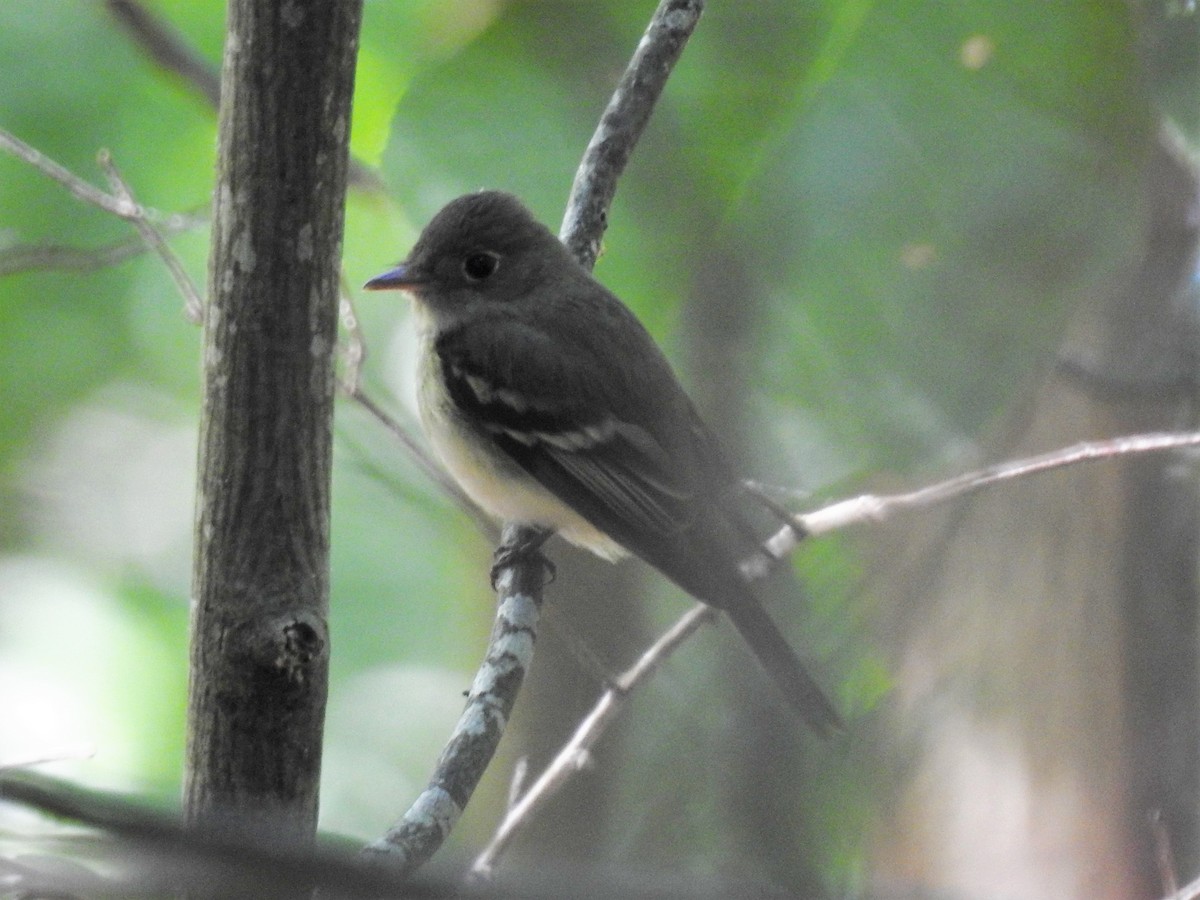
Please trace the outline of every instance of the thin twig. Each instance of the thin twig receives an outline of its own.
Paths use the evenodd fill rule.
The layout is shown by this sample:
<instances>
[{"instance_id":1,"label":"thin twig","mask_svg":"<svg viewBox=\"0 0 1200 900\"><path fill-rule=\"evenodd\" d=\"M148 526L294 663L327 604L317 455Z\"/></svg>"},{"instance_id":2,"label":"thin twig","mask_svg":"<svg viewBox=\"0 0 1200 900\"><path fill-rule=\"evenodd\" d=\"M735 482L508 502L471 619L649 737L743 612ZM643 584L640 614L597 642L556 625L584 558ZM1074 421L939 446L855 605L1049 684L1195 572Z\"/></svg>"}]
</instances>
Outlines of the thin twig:
<instances>
[{"instance_id":1,"label":"thin twig","mask_svg":"<svg viewBox=\"0 0 1200 900\"><path fill-rule=\"evenodd\" d=\"M864 495L835 503L815 511L796 516L796 524L809 535L819 535L864 522L881 522L902 511L930 507L1011 480L1083 463L1108 460L1135 454L1200 447L1200 432L1181 433L1146 433L1078 443L1072 446L1017 460L1004 462L963 474L912 492L890 495ZM797 544L796 532L788 525L766 541L766 550L779 560L790 554Z\"/></svg>"},{"instance_id":2,"label":"thin twig","mask_svg":"<svg viewBox=\"0 0 1200 900\"><path fill-rule=\"evenodd\" d=\"M93 271L110 267L145 253L148 249L142 236L138 235L93 248L83 248L50 244L14 244L0 249L0 276L29 271ZM161 234L174 235L208 224L209 217L207 208L202 211L171 215L157 225Z\"/></svg>"},{"instance_id":3,"label":"thin twig","mask_svg":"<svg viewBox=\"0 0 1200 900\"><path fill-rule=\"evenodd\" d=\"M108 178L113 194L106 194L78 177L56 162L4 130L0 128L0 146L61 184L76 198L96 206L131 223L138 232L144 244L162 259L184 298L186 318L198 325L202 317L203 301L190 277L155 225L169 223L177 226L182 219L178 216L166 216L137 202L130 188L117 169L107 150L101 150L98 156L98 163Z\"/></svg>"},{"instance_id":4,"label":"thin twig","mask_svg":"<svg viewBox=\"0 0 1200 900\"><path fill-rule=\"evenodd\" d=\"M107 0L107 9L130 36L160 67L177 75L197 90L214 109L220 104L220 78L217 69L192 48L162 20L133 0Z\"/></svg>"},{"instance_id":5,"label":"thin twig","mask_svg":"<svg viewBox=\"0 0 1200 900\"><path fill-rule=\"evenodd\" d=\"M631 692L648 679L667 658L693 633L704 623L715 621L718 613L712 607L697 603L644 652L635 665L616 679L602 694L591 711L579 725L571 738L526 792L510 808L489 843L474 861L471 871L473 877L484 880L493 877L496 864L515 836L576 773L588 766L592 749L614 719L622 710Z\"/></svg>"},{"instance_id":6,"label":"thin twig","mask_svg":"<svg viewBox=\"0 0 1200 900\"><path fill-rule=\"evenodd\" d=\"M149 206L144 206L125 198L112 196L86 181L12 133L0 128L0 150L6 150L24 162L28 163L48 178L58 181L76 199L130 222L152 222L158 227L174 232L197 226L197 213L162 212Z\"/></svg>"},{"instance_id":7,"label":"thin twig","mask_svg":"<svg viewBox=\"0 0 1200 900\"><path fill-rule=\"evenodd\" d=\"M192 324L199 325L203 322L204 301L191 278L187 273L178 257L170 248L158 230L139 214L129 218L148 248L155 252L163 262L184 299L185 316ZM102 150L98 156L98 162L108 179L112 190L117 197L131 205L134 210L141 210L128 184L121 175L107 150Z\"/></svg>"},{"instance_id":8,"label":"thin twig","mask_svg":"<svg viewBox=\"0 0 1200 900\"><path fill-rule=\"evenodd\" d=\"M0 127L0 148L7 151L65 187L72 196L126 220L139 218L160 223L167 217L155 210L140 207L134 202L107 194L85 181L6 130Z\"/></svg>"}]
</instances>

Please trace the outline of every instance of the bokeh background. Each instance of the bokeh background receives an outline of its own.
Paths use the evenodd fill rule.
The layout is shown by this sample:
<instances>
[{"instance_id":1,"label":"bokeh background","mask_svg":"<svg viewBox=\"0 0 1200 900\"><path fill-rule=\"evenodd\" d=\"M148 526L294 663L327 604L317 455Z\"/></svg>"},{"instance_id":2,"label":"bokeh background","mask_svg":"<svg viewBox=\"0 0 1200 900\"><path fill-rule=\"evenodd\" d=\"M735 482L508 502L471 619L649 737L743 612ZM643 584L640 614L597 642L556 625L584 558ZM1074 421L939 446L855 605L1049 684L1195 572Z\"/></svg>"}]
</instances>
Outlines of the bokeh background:
<instances>
[{"instance_id":1,"label":"bokeh background","mask_svg":"<svg viewBox=\"0 0 1200 900\"><path fill-rule=\"evenodd\" d=\"M996 459L1131 430L1190 426L1194 312L1189 287L1197 214L1187 143L1197 135L1197 15L1186 0L714 2L684 54L618 192L597 275L644 318L749 476L796 490L800 508L867 489L910 487ZM587 770L514 850L514 867L608 871L850 893L916 886L960 897L1156 896L1163 884L1152 841L1167 836L1183 879L1199 870L1192 470L1176 457L1154 468L1054 476L945 511L813 543L796 558L809 595L775 609L851 721L848 735L823 744L802 731L724 627L700 634L632 704ZM0 766L59 757L47 770L173 804L181 781L200 337L160 261L146 254L103 266L88 251L132 241L130 227L79 202L21 161L0 157ZM653 4L366 0L351 146L384 185L351 190L343 263L369 350L363 377L373 398L410 425L412 341L404 300L352 289L405 254L423 223L449 198L485 186L516 191L555 230L576 165ZM333 517L332 678L321 811L324 828L364 839L378 834L420 789L456 715L491 622L487 540L362 409L343 399L337 412ZM106 147L142 202L166 212L204 210L213 184L215 112L193 86L157 67L99 0L6 0L0 7L0 125L97 185L96 151ZM618 671L685 607L685 599L637 563L611 568L553 547L560 566L533 675L505 748L438 864L451 872L485 841L501 812L515 758L543 764L600 691L603 673ZM220 62L224 5L216 0L144 0L215 68ZM207 228L171 238L194 280L205 280Z\"/></svg>"}]
</instances>

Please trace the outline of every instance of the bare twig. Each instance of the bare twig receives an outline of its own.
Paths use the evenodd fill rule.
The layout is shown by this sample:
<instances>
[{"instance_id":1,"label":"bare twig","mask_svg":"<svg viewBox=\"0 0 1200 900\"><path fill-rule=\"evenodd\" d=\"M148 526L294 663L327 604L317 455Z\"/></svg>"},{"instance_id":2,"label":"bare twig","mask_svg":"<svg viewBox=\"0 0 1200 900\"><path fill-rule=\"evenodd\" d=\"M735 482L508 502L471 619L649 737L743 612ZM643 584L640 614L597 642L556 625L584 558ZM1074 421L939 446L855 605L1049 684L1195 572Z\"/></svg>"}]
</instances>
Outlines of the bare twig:
<instances>
[{"instance_id":1,"label":"bare twig","mask_svg":"<svg viewBox=\"0 0 1200 900\"><path fill-rule=\"evenodd\" d=\"M138 218L158 224L163 224L178 218L150 208L141 207L133 201L107 194L75 175L67 169L0 127L0 149L7 151L65 187L72 196L126 220Z\"/></svg>"},{"instance_id":2,"label":"bare twig","mask_svg":"<svg viewBox=\"0 0 1200 900\"><path fill-rule=\"evenodd\" d=\"M220 79L217 69L191 47L163 21L133 0L107 0L107 7L114 18L130 36L161 68L174 73L197 90L214 109L220 104Z\"/></svg>"},{"instance_id":3,"label":"bare twig","mask_svg":"<svg viewBox=\"0 0 1200 900\"><path fill-rule=\"evenodd\" d=\"M912 492L892 495L864 495L835 503L818 510L794 517L801 531L810 535L819 535L860 523L885 521L897 512L934 506L1010 480L1088 462L1108 460L1134 454L1200 447L1200 432L1181 433L1146 433L1085 442L1039 455L997 464L943 481ZM787 525L766 542L766 551L776 559L783 559L793 551L798 541L795 529Z\"/></svg>"},{"instance_id":4,"label":"bare twig","mask_svg":"<svg viewBox=\"0 0 1200 900\"><path fill-rule=\"evenodd\" d=\"M193 281L187 273L177 255L173 252L157 229L142 216L133 216L128 219L135 227L147 247L156 253L163 262L184 299L185 316L192 324L199 325L203 322L203 300ZM99 164L105 173L116 196L138 210L143 209L136 201L129 186L120 173L107 150L102 150L98 157Z\"/></svg>"},{"instance_id":5,"label":"bare twig","mask_svg":"<svg viewBox=\"0 0 1200 900\"><path fill-rule=\"evenodd\" d=\"M167 215L138 203L124 178L120 174L107 150L101 150L97 157L114 193L107 194L12 134L0 129L0 146L65 187L72 196L130 222L146 247L158 254L184 297L185 314L190 322L198 325L203 315L204 302L191 279L163 237L159 229L180 230L197 222L194 216ZM7 272L40 259L65 260L64 247L50 253L48 248L24 247L17 253L6 251L0 258ZM78 264L80 250L72 258ZM126 253L124 247L115 254Z\"/></svg>"},{"instance_id":6,"label":"bare twig","mask_svg":"<svg viewBox=\"0 0 1200 900\"><path fill-rule=\"evenodd\" d=\"M474 861L471 872L475 878L490 880L500 857L523 826L579 771L588 765L593 747L624 706L629 694L641 684L693 633L702 625L715 620L718 612L711 607L697 603L650 647L635 664L606 689L572 736L534 783L509 809L490 842Z\"/></svg>"},{"instance_id":7,"label":"bare twig","mask_svg":"<svg viewBox=\"0 0 1200 900\"><path fill-rule=\"evenodd\" d=\"M148 248L144 240L139 235L94 248L82 248L50 244L14 244L0 249L0 276L29 271L93 271L113 266L147 252ZM209 217L207 208L202 211L173 215L157 226L161 234L171 235L194 229L207 224Z\"/></svg>"}]
</instances>

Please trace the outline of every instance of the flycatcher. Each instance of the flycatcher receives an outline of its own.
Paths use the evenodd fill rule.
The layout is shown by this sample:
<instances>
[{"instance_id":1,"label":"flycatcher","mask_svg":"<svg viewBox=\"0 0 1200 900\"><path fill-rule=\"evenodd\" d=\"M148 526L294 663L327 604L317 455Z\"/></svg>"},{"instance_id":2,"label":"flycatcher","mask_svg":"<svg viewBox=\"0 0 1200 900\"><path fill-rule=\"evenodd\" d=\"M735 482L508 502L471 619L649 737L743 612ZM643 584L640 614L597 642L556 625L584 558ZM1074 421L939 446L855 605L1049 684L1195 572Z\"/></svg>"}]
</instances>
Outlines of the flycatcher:
<instances>
[{"instance_id":1,"label":"flycatcher","mask_svg":"<svg viewBox=\"0 0 1200 900\"><path fill-rule=\"evenodd\" d=\"M741 564L762 553L764 501L746 489L684 391L662 352L630 310L577 263L565 246L512 195L487 190L453 200L432 219L403 263L366 283L367 289L400 289L413 297L419 332L419 408L424 429L442 463L476 503L498 520L525 524L562 537L611 561L631 552L647 561L693 596L725 612L795 709L820 733L840 727L839 716L767 614Z\"/></svg>"}]
</instances>

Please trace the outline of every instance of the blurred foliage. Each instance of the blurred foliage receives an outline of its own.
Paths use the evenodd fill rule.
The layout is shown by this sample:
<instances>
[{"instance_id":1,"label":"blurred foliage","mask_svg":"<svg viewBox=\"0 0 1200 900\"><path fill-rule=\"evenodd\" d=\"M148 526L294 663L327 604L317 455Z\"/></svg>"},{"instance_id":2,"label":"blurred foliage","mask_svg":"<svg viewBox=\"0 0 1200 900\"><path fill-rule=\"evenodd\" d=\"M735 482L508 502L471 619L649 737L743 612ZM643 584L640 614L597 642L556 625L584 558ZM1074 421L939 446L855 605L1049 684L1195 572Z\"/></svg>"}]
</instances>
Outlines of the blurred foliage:
<instances>
[{"instance_id":1,"label":"blurred foliage","mask_svg":"<svg viewBox=\"0 0 1200 900\"><path fill-rule=\"evenodd\" d=\"M721 329L721 321L689 321L689 300L711 257L738 259L737 289L724 298L751 325L731 352L742 366L754 475L824 493L878 471L929 472L963 455L1048 360L1069 307L1127 262L1147 219L1136 193L1156 126L1152 93L1193 110L1195 16L1190 5L1164 1L1135 8L1150 30L1139 35L1124 0L897 2L711 2L619 191L597 274L640 314L698 387L727 376L719 363L683 353L684 327ZM96 745L96 757L69 768L84 779L175 793L180 762L199 337L159 262L145 257L97 271L27 272L0 279L0 661L0 709L59 696L0 736L0 764ZM556 228L575 165L654 4L367 0L352 143L360 160L379 165L390 196L352 195L348 209L345 268L354 284L403 255L423 221L454 195L485 186L514 190ZM333 671L325 823L363 835L376 833L424 778L490 622L485 546L361 410L342 404L338 420L333 536ZM0 8L0 125L97 184L96 151L108 147L142 202L170 212L204 206L212 183L216 117L188 87L155 68L94 0L6 0ZM0 156L0 245L53 244L94 247L130 236L125 225L76 201L21 162ZM812 651L845 656L844 705L868 709L886 685L877 665L853 652L856 619L843 600L856 564L832 541L819 551ZM369 345L367 385L404 416L410 391L404 307L374 296L358 303ZM868 786L824 781L828 828L815 852L845 879L859 857ZM217 65L224 5L218 0L147 0ZM661 755L623 765L658 800L686 793L663 769L678 718L659 736ZM201 231L173 241L197 282L204 279L206 237ZM676 833L678 850L701 866L704 842ZM661 689L633 707L650 718ZM76 708L90 716L62 730ZM1155 46L1153 67L1137 50Z\"/></svg>"}]
</instances>

